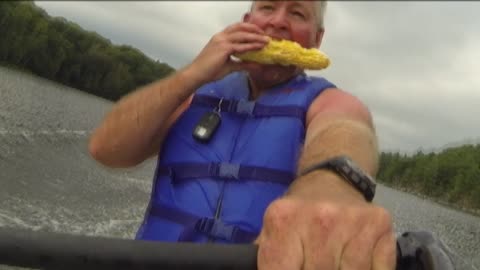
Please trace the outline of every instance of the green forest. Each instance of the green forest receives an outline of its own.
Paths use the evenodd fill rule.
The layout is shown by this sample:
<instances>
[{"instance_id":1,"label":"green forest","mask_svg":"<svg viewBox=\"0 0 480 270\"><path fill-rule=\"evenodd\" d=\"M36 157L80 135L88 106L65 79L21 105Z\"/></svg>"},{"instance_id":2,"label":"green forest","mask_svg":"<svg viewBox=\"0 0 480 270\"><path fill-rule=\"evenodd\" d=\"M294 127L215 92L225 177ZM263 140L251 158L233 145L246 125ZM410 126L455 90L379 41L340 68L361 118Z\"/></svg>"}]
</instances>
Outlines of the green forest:
<instances>
[{"instance_id":1,"label":"green forest","mask_svg":"<svg viewBox=\"0 0 480 270\"><path fill-rule=\"evenodd\" d=\"M152 60L137 49L130 46L113 44L107 39L94 32L85 31L80 26L61 17L51 17L46 12L31 1L0 1L0 63L27 71L37 75L83 91L114 101L138 87L164 77L175 70L167 64Z\"/></svg>"},{"instance_id":2,"label":"green forest","mask_svg":"<svg viewBox=\"0 0 480 270\"><path fill-rule=\"evenodd\" d=\"M60 17L53 18L31 1L20 2L10 1L1 1L0 6L0 63L31 72L45 78L115 101L137 87L166 76L175 70L169 65L152 60L137 49L124 45L118 46L94 32L86 31L76 24ZM378 176L379 182L414 193L418 193L463 208L480 210L480 145L466 145L460 147L450 148L438 153L424 153L420 151L414 155L408 155L396 153L381 153L380 168Z\"/></svg>"},{"instance_id":3,"label":"green forest","mask_svg":"<svg viewBox=\"0 0 480 270\"><path fill-rule=\"evenodd\" d=\"M474 145L465 145L446 149L439 153L431 153L425 154L420 151L413 155L402 155L398 153L381 153L380 164L380 168L377 178L387 185L402 189L410 192L419 193L459 207L474 210L480 210L480 144Z\"/></svg>"}]
</instances>

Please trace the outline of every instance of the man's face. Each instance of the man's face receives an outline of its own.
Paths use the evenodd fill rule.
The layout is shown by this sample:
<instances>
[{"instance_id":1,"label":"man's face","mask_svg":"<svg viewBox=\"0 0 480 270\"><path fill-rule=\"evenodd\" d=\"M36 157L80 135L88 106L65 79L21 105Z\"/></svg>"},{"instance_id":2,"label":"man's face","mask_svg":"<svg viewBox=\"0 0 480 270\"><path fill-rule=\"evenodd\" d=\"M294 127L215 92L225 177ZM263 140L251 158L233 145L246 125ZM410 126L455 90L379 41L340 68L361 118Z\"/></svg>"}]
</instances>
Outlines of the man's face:
<instances>
[{"instance_id":1,"label":"man's face","mask_svg":"<svg viewBox=\"0 0 480 270\"><path fill-rule=\"evenodd\" d=\"M317 26L315 14L315 5L313 1L254 1L251 12L247 13L244 18L245 22L253 23L263 29L271 38L292 40L307 48L319 47L323 33Z\"/></svg>"}]
</instances>

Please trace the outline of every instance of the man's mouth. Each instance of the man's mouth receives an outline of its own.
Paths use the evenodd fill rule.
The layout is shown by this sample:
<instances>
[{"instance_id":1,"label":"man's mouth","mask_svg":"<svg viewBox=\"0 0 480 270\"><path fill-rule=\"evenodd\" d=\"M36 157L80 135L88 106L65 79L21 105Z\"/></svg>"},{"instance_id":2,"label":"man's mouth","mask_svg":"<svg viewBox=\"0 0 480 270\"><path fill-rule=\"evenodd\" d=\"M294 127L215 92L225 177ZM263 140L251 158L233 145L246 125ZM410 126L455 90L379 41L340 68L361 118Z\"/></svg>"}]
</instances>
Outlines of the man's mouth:
<instances>
[{"instance_id":1,"label":"man's mouth","mask_svg":"<svg viewBox=\"0 0 480 270\"><path fill-rule=\"evenodd\" d=\"M269 35L267 34L271 39L279 41L282 40L288 40L290 39L277 35Z\"/></svg>"}]
</instances>

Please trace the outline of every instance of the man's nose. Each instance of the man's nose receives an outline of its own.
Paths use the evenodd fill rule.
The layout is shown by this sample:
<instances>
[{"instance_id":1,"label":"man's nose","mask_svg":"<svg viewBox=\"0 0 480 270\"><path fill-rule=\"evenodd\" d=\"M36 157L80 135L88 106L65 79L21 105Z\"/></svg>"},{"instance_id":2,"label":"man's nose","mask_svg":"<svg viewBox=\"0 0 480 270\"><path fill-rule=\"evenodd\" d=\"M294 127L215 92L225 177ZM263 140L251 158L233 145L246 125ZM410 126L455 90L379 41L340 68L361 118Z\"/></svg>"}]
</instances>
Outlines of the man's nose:
<instances>
[{"instance_id":1,"label":"man's nose","mask_svg":"<svg viewBox=\"0 0 480 270\"><path fill-rule=\"evenodd\" d=\"M283 10L277 10L276 12L272 14L270 21L271 26L278 30L287 30L289 25L286 12Z\"/></svg>"}]
</instances>

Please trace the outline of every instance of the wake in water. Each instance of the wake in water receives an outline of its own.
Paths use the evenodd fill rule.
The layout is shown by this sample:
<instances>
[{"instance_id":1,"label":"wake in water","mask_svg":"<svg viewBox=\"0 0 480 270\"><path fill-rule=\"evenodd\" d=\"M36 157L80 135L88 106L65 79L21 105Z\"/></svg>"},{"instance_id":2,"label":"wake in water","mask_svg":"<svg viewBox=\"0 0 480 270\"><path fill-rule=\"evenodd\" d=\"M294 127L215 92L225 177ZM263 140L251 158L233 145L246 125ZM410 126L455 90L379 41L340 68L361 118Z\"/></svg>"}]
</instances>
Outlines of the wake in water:
<instances>
[{"instance_id":1,"label":"wake in water","mask_svg":"<svg viewBox=\"0 0 480 270\"><path fill-rule=\"evenodd\" d=\"M89 155L87 151L88 138L91 132L86 130L70 130L66 129L46 130L10 130L0 129L0 170L2 174L0 185L5 188L0 189L0 200L2 204L0 211L0 226L11 226L36 230L60 232L88 235L98 235L125 238L133 238L142 219L149 197L154 161L138 168L127 170L111 170L99 165Z\"/></svg>"},{"instance_id":2,"label":"wake in water","mask_svg":"<svg viewBox=\"0 0 480 270\"><path fill-rule=\"evenodd\" d=\"M136 205L118 212L114 214L115 218L112 218L109 214L110 210L104 207L100 206L95 209L90 209L90 215L71 209L57 205L57 207L48 203L38 201L33 203L14 197L12 197L5 201L8 210L4 209L0 210L0 226L6 226L32 230L36 231L59 232L83 235L98 236L105 236L132 239L134 236L138 227L142 220L144 210L143 205Z\"/></svg>"}]
</instances>

